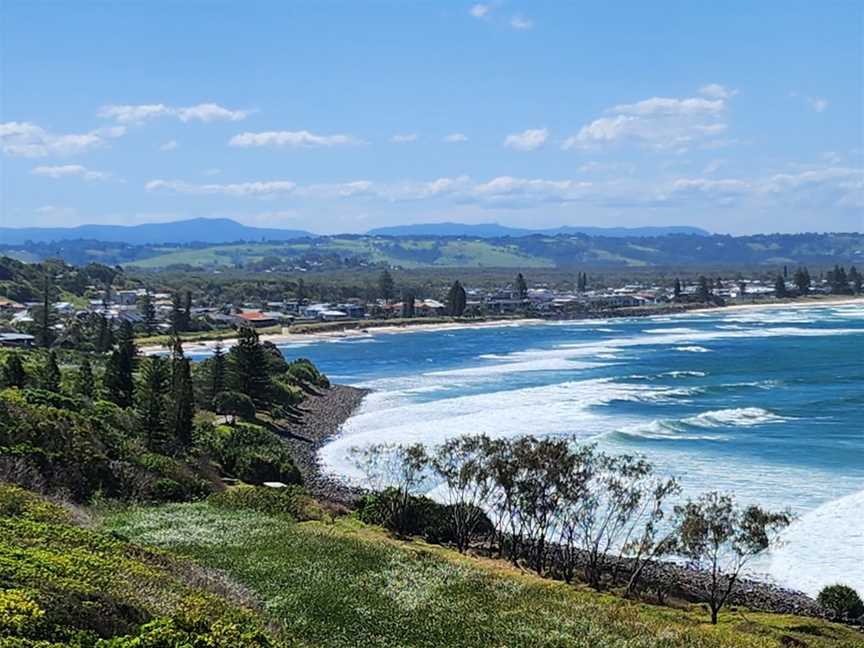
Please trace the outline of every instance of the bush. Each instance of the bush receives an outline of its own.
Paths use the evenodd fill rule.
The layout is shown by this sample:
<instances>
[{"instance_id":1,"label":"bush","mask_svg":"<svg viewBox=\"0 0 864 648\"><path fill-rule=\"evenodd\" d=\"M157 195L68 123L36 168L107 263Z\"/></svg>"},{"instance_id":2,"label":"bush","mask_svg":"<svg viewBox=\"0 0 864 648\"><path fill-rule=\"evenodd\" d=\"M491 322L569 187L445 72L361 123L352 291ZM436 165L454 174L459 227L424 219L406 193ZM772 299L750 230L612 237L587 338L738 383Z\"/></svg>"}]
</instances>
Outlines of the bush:
<instances>
[{"instance_id":1,"label":"bush","mask_svg":"<svg viewBox=\"0 0 864 648\"><path fill-rule=\"evenodd\" d=\"M382 526L393 532L421 536L431 542L442 543L448 541L452 536L447 508L426 497L409 496L401 521L394 518L401 509L398 500L403 496L396 488L388 488L381 492L365 496L359 501L357 514L361 521Z\"/></svg>"},{"instance_id":2,"label":"bush","mask_svg":"<svg viewBox=\"0 0 864 648\"><path fill-rule=\"evenodd\" d=\"M245 423L241 423L231 430L229 435L224 439L221 451L217 458L221 461L224 470L244 481L256 484L267 481L279 481L289 484L299 484L303 481L299 472L294 464L287 446L276 434L259 426Z\"/></svg>"},{"instance_id":3,"label":"bush","mask_svg":"<svg viewBox=\"0 0 864 648\"><path fill-rule=\"evenodd\" d=\"M242 393L234 391L224 391L217 394L213 400L213 408L217 413L247 420L254 419L256 411L253 401L246 395Z\"/></svg>"},{"instance_id":4,"label":"bush","mask_svg":"<svg viewBox=\"0 0 864 648\"><path fill-rule=\"evenodd\" d=\"M244 485L230 488L222 492L209 496L208 501L217 506L232 509L252 509L263 513L275 515L287 515L298 521L317 520L325 520L328 516L319 503L302 487L295 485L290 485L284 488L257 487Z\"/></svg>"},{"instance_id":5,"label":"bush","mask_svg":"<svg viewBox=\"0 0 864 648\"><path fill-rule=\"evenodd\" d=\"M864 603L856 591L852 588L848 586L840 584L836 584L823 588L820 592L817 598L819 605L831 613L834 618L847 621L856 620L864 614Z\"/></svg>"}]
</instances>

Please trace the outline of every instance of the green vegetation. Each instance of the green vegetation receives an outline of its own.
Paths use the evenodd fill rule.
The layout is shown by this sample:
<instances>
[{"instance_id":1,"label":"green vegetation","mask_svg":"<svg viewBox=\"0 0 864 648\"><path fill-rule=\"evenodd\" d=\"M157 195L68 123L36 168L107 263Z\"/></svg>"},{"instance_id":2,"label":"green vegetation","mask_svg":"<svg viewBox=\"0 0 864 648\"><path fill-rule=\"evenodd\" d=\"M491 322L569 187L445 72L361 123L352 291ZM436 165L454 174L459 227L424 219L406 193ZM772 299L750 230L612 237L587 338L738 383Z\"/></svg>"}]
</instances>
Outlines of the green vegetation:
<instances>
[{"instance_id":1,"label":"green vegetation","mask_svg":"<svg viewBox=\"0 0 864 648\"><path fill-rule=\"evenodd\" d=\"M268 616L285 636L298 640L300 644L334 648L361 646L464 647L550 647L691 648L807 646L813 648L862 645L854 630L813 619L739 611L722 612L717 627L707 625L707 614L698 605L674 609L649 606L535 577L497 561L465 557L452 551L420 542L396 542L380 530L345 518L332 522L294 522L286 516L198 503L122 510L107 516L105 529L195 558L205 565L225 571L260 597Z\"/></svg>"},{"instance_id":2,"label":"green vegetation","mask_svg":"<svg viewBox=\"0 0 864 648\"><path fill-rule=\"evenodd\" d=\"M35 491L63 495L81 503L102 496L127 500L175 501L199 498L221 488L221 476L252 482L279 481L290 484L300 483L301 477L279 432L283 424L303 418L297 406L310 394L318 394L329 387L329 380L306 358L287 363L274 346L261 344L255 331L243 329L244 339L231 352L192 366L176 340L170 357L139 357L129 324L123 324L109 355L66 351L0 351L0 480L18 484Z\"/></svg>"},{"instance_id":3,"label":"green vegetation","mask_svg":"<svg viewBox=\"0 0 864 648\"><path fill-rule=\"evenodd\" d=\"M483 267L521 269L583 266L598 267L704 266L808 264L821 265L855 261L864 242L860 233L808 234L772 234L736 237L721 235L706 236L683 234L654 237L637 236L611 237L572 234L493 238L426 236L389 237L368 235L320 237L282 242L255 242L218 244L138 245L89 241L64 241L56 244L34 243L1 246L5 254L27 260L44 259L59 255L71 262L81 265L93 262L151 270L175 267L191 269L244 267L257 272L265 270L286 272L298 268L306 270L395 266L405 268L462 268Z\"/></svg>"},{"instance_id":4,"label":"green vegetation","mask_svg":"<svg viewBox=\"0 0 864 648\"><path fill-rule=\"evenodd\" d=\"M820 605L831 612L837 620L857 620L864 615L864 602L855 590L847 586L840 584L824 587L820 592L817 599Z\"/></svg>"},{"instance_id":5,"label":"green vegetation","mask_svg":"<svg viewBox=\"0 0 864 648\"><path fill-rule=\"evenodd\" d=\"M273 645L252 598L242 589L212 571L160 551L150 550L74 524L83 513L58 506L19 488L0 484L0 646L11 648L110 648L204 646L215 648L261 648Z\"/></svg>"}]
</instances>

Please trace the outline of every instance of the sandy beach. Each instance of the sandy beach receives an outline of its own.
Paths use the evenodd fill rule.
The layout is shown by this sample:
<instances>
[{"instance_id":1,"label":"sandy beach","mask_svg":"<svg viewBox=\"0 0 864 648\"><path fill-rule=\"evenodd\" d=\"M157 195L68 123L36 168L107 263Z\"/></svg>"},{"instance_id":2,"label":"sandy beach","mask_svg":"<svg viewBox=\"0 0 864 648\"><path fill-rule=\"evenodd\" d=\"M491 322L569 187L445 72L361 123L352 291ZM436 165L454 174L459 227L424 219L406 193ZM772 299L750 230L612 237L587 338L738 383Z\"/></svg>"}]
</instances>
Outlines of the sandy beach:
<instances>
[{"instance_id":1,"label":"sandy beach","mask_svg":"<svg viewBox=\"0 0 864 648\"><path fill-rule=\"evenodd\" d=\"M524 319L488 320L475 322L467 321L440 323L401 325L391 325L320 332L267 334L261 335L261 341L270 342L278 346L303 345L315 342L357 338L365 338L375 335L402 334L420 332L455 330L471 328L492 328L541 325L548 320L538 318ZM736 304L719 307L701 309L678 315L719 311L728 312L759 309L763 310L864 304L864 296L813 298L782 302L769 302L746 304ZM184 351L188 353L210 353L217 343L221 343L224 349L229 349L236 341L236 337L219 340L193 341L183 343ZM140 348L141 354L150 355L166 352L166 347L152 345Z\"/></svg>"}]
</instances>

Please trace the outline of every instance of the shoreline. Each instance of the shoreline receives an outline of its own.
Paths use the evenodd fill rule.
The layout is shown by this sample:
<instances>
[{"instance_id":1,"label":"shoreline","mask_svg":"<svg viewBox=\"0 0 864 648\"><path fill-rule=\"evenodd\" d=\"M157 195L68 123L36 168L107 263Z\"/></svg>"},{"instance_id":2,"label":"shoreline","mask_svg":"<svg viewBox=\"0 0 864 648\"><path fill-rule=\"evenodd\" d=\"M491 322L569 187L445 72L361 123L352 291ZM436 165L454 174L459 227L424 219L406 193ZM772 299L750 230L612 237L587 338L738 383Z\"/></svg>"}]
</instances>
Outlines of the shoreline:
<instances>
[{"instance_id":1,"label":"shoreline","mask_svg":"<svg viewBox=\"0 0 864 648\"><path fill-rule=\"evenodd\" d=\"M286 426L282 435L283 440L288 446L294 462L301 474L305 487L315 496L344 504L352 502L357 496L357 490L341 480L322 472L318 453L320 448L339 434L344 423L354 414L371 390L343 385L334 385L317 395L311 395L299 406L304 416L297 422L293 422Z\"/></svg>"},{"instance_id":2,"label":"shoreline","mask_svg":"<svg viewBox=\"0 0 864 648\"><path fill-rule=\"evenodd\" d=\"M355 413L371 390L342 385L333 385L330 389L309 397L302 406L304 416L301 422L293 423L286 428L282 439L288 445L293 459L304 480L304 486L314 496L349 508L364 491L344 481L337 475L323 473L318 454L321 447L340 434L343 424ZM784 614L795 614L818 617L825 615L812 597L800 591L782 586L767 579L760 579L758 575L744 575L739 580L739 584L729 601L731 605L743 605L749 609ZM645 570L643 577L644 591L661 590L672 597L694 602L704 600L710 576L707 572L690 569L683 565L667 560L659 560ZM562 580L559 575L546 576L553 580Z\"/></svg>"},{"instance_id":3,"label":"shoreline","mask_svg":"<svg viewBox=\"0 0 864 648\"><path fill-rule=\"evenodd\" d=\"M829 296L824 298L814 297L784 301L774 301L758 303L734 304L723 306L708 306L665 312L661 310L634 315L629 309L621 309L621 313L617 315L613 312L598 313L594 316L555 320L540 318L506 318L475 321L466 320L462 321L401 324L397 323L385 325L363 327L360 321L356 327L320 332L264 334L260 336L261 342L270 342L277 346L304 345L318 342L368 338L377 335L386 335L421 332L432 332L478 328L499 328L543 325L548 322L576 322L598 318L631 317L656 317L669 316L684 317L696 314L734 312L746 310L840 306L854 304L864 304L864 296L853 296L835 297ZM184 352L212 352L218 342L227 350L237 341L236 337L213 340L189 341L183 343ZM166 352L165 346L150 345L139 348L143 356Z\"/></svg>"}]
</instances>

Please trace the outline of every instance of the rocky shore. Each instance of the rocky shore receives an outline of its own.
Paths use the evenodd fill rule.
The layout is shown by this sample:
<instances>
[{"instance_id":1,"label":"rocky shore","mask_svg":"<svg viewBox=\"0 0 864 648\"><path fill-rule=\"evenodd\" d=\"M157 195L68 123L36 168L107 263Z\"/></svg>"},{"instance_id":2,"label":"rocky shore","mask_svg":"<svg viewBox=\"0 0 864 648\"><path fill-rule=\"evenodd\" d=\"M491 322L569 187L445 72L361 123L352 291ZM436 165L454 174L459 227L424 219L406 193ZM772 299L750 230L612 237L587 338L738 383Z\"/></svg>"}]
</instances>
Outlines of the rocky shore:
<instances>
[{"instance_id":1,"label":"rocky shore","mask_svg":"<svg viewBox=\"0 0 864 648\"><path fill-rule=\"evenodd\" d=\"M347 504L356 498L358 492L342 482L323 475L320 468L317 452L327 441L336 435L343 424L359 406L369 391L348 386L335 385L328 389L322 390L319 395L309 395L300 408L303 414L301 419L286 426L286 442L291 450L293 459L299 470L309 491L314 495L323 499Z\"/></svg>"}]
</instances>

